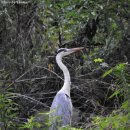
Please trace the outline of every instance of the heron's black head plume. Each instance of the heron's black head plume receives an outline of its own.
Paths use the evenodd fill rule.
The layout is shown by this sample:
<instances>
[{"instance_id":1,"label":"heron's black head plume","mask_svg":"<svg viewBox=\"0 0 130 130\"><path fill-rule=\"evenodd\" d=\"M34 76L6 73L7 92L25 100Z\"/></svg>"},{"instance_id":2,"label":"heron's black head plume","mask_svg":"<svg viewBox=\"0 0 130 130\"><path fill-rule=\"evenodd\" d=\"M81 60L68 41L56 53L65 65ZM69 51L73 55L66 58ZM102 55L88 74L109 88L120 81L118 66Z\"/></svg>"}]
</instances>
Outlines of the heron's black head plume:
<instances>
[{"instance_id":1,"label":"heron's black head plume","mask_svg":"<svg viewBox=\"0 0 130 130\"><path fill-rule=\"evenodd\" d=\"M66 52L68 50L65 48L61 48L57 50L57 54L61 52Z\"/></svg>"}]
</instances>

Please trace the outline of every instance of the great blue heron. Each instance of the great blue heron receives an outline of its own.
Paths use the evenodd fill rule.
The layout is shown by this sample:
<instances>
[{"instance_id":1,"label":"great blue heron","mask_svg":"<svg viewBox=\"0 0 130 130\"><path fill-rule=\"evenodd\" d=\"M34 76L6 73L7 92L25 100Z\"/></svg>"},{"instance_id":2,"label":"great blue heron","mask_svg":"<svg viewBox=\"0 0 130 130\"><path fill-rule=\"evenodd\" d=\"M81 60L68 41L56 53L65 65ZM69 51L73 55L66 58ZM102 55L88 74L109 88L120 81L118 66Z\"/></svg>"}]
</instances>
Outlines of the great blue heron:
<instances>
[{"instance_id":1,"label":"great blue heron","mask_svg":"<svg viewBox=\"0 0 130 130\"><path fill-rule=\"evenodd\" d=\"M63 57L70 54L83 49L83 47L79 47L77 48L68 49L66 48L61 48L57 51L56 60L57 63L60 68L63 72L64 76L64 84L62 88L57 93L54 99L50 109L50 113L49 118L51 126L50 126L49 130L58 130L58 127L66 126L71 125L72 109L72 104L70 96L70 87L71 83L70 74L67 68L62 62L62 57Z\"/></svg>"}]
</instances>

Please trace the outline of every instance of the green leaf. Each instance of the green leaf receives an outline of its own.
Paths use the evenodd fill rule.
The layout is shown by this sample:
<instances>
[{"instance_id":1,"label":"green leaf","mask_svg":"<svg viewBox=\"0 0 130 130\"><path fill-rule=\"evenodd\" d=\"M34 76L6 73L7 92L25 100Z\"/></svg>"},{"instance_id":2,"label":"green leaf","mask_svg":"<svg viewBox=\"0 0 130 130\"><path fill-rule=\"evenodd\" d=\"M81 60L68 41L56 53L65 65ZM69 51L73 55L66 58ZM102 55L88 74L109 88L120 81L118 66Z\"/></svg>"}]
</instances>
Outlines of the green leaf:
<instances>
[{"instance_id":1,"label":"green leaf","mask_svg":"<svg viewBox=\"0 0 130 130\"><path fill-rule=\"evenodd\" d=\"M116 30L118 27L116 23L114 21L111 25L111 29Z\"/></svg>"},{"instance_id":2,"label":"green leaf","mask_svg":"<svg viewBox=\"0 0 130 130\"><path fill-rule=\"evenodd\" d=\"M118 64L115 68L115 70L120 71L124 70L126 66L126 64L125 63L122 63Z\"/></svg>"},{"instance_id":3,"label":"green leaf","mask_svg":"<svg viewBox=\"0 0 130 130\"><path fill-rule=\"evenodd\" d=\"M100 62L100 63L103 62L104 59L98 58L96 59L94 59L94 61L95 63Z\"/></svg>"},{"instance_id":4,"label":"green leaf","mask_svg":"<svg viewBox=\"0 0 130 130\"><path fill-rule=\"evenodd\" d=\"M103 78L112 73L113 71L112 67L111 69L105 72L102 76Z\"/></svg>"},{"instance_id":5,"label":"green leaf","mask_svg":"<svg viewBox=\"0 0 130 130\"><path fill-rule=\"evenodd\" d=\"M126 109L129 107L129 101L128 100L123 103L122 104L121 108Z\"/></svg>"},{"instance_id":6,"label":"green leaf","mask_svg":"<svg viewBox=\"0 0 130 130\"><path fill-rule=\"evenodd\" d=\"M120 93L117 89L109 98L109 99L113 98L113 97L118 95Z\"/></svg>"}]
</instances>

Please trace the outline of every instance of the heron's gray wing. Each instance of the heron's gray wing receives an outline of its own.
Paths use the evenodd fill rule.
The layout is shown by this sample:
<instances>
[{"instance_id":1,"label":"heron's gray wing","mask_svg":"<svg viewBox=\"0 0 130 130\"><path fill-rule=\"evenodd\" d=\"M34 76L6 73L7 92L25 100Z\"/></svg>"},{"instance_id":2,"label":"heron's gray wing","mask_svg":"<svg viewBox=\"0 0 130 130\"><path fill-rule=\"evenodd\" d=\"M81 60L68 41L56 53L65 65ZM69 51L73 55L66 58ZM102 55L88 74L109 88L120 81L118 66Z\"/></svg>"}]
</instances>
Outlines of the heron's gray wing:
<instances>
[{"instance_id":1,"label":"heron's gray wing","mask_svg":"<svg viewBox=\"0 0 130 130\"><path fill-rule=\"evenodd\" d=\"M51 112L50 117L61 117L60 118L61 119L60 124L61 126L70 125L71 121L72 111L72 105L71 100L69 96L62 92L59 93L58 92L54 99L51 107ZM55 122L59 122L58 119L54 118L56 120L53 120L54 125L58 124Z\"/></svg>"}]
</instances>

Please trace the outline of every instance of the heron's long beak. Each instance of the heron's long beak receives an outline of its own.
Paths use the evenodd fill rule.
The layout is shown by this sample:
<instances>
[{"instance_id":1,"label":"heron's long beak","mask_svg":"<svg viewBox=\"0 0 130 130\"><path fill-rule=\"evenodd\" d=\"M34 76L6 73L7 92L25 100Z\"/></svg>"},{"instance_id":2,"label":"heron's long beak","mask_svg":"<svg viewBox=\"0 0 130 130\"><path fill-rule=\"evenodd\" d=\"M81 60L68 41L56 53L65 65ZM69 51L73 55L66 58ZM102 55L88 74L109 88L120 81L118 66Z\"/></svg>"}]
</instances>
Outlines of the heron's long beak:
<instances>
[{"instance_id":1,"label":"heron's long beak","mask_svg":"<svg viewBox=\"0 0 130 130\"><path fill-rule=\"evenodd\" d=\"M72 53L75 52L79 51L85 48L83 47L77 47L79 48L75 48L69 49Z\"/></svg>"}]
</instances>

